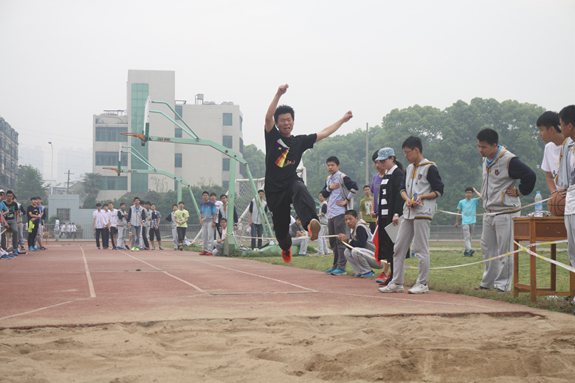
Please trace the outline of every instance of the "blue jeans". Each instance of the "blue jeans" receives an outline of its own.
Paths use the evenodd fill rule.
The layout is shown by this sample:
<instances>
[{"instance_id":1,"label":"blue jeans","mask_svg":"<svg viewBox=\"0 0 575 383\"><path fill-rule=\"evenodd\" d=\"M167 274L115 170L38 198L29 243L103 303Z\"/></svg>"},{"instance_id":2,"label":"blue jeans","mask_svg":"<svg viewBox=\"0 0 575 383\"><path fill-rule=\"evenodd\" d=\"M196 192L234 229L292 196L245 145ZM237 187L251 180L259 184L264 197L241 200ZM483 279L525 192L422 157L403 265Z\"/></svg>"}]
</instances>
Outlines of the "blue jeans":
<instances>
[{"instance_id":1,"label":"blue jeans","mask_svg":"<svg viewBox=\"0 0 575 383\"><path fill-rule=\"evenodd\" d=\"M262 247L263 226L263 224L257 224L253 223L252 225L251 232L252 239L251 240L251 247L252 249L256 248L256 237L258 238L258 249Z\"/></svg>"}]
</instances>

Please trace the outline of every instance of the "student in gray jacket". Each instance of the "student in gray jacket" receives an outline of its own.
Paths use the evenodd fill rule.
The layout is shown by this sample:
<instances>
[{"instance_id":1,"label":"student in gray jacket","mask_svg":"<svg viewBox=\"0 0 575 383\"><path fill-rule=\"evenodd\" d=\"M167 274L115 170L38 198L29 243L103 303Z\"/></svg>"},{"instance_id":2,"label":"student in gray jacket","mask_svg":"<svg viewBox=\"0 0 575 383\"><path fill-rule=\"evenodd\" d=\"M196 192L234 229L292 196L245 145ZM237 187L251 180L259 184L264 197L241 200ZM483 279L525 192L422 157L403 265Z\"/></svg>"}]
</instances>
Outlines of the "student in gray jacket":
<instances>
[{"instance_id":1,"label":"student in gray jacket","mask_svg":"<svg viewBox=\"0 0 575 383\"><path fill-rule=\"evenodd\" d=\"M131 251L140 251L140 246L139 242L141 237L143 223L144 223L146 216L144 209L140 204L140 200L137 196L134 199L134 204L130 208L127 218L128 223L131 228Z\"/></svg>"},{"instance_id":2,"label":"student in gray jacket","mask_svg":"<svg viewBox=\"0 0 575 383\"><path fill-rule=\"evenodd\" d=\"M379 289L380 292L387 293L403 292L405 255L409 248L411 242L413 241L412 251L416 254L419 261L419 272L417 282L408 292L412 294L419 294L428 293L429 267L430 263L428 238L430 230L430 224L436 210L436 199L443 194L444 186L435 163L424 158L422 152L422 143L419 137L409 136L402 145L405 157L411 163L406 169L400 189L401 196L405 202L403 210L403 220L399 227L393 255L394 269L393 278L389 285ZM393 222L397 222L400 218L394 215Z\"/></svg>"}]
</instances>

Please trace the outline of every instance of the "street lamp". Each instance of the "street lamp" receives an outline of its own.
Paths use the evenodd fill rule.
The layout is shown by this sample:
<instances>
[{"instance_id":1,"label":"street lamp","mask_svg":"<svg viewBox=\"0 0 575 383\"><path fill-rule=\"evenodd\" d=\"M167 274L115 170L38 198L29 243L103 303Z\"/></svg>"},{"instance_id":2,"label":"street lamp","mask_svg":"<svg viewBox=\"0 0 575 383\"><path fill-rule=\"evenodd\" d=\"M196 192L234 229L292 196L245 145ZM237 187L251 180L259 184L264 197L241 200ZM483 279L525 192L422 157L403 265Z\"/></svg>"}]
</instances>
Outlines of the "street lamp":
<instances>
[{"instance_id":1,"label":"street lamp","mask_svg":"<svg viewBox=\"0 0 575 383\"><path fill-rule=\"evenodd\" d=\"M51 171L51 187L50 194L53 194L53 163L54 157L53 146L52 142L48 142L51 146L52 150L52 154Z\"/></svg>"}]
</instances>

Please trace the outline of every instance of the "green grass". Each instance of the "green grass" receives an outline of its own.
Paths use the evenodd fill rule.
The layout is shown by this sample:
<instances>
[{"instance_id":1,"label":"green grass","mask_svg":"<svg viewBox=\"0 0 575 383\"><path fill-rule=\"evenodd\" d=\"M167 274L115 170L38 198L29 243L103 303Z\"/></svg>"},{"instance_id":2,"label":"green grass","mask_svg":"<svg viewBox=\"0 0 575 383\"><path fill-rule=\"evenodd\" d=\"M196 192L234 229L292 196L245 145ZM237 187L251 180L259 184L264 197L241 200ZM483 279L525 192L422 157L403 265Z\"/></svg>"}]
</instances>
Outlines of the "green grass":
<instances>
[{"instance_id":1,"label":"green grass","mask_svg":"<svg viewBox=\"0 0 575 383\"><path fill-rule=\"evenodd\" d=\"M450 269L430 270L429 286L431 290L479 297L513 303L570 314L574 312L575 306L568 303L562 299L549 299L545 297L538 297L536 303L530 303L530 293L520 293L518 298L514 298L512 292L506 293L501 293L489 291L475 291L474 287L479 286L483 275L484 263ZM430 243L431 268L458 265L475 262L482 260L482 254L477 248L473 258L462 257L463 249L462 244L446 246L446 243ZM299 257L295 256L289 264L284 263L281 257L257 257L249 256L242 258L291 267L322 271L329 269L333 261L333 256L305 257ZM537 282L539 287L550 287L550 263L538 259L537 264ZM529 267L529 255L523 251L519 256L519 282L528 284L530 280ZM569 291L569 271L557 266L556 278L558 291ZM405 269L405 284L411 286L416 282L418 270ZM566 251L557 251L557 261L569 265L568 255ZM537 253L546 258L550 258L549 246L543 246L537 249ZM419 261L415 258L406 259L406 265L417 267ZM565 249L566 245L562 244L557 246L558 250ZM353 271L348 266L348 275L353 276ZM445 249L447 246L455 250L433 250L436 249Z\"/></svg>"}]
</instances>

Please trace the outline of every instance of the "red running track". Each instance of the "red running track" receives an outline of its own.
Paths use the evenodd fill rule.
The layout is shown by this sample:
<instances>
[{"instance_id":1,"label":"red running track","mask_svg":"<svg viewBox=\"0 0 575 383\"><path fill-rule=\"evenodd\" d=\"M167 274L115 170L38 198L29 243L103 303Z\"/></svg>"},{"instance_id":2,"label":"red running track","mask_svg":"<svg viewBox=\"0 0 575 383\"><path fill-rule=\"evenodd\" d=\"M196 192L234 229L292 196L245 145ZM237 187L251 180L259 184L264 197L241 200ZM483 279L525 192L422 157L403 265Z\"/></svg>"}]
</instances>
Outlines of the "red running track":
<instances>
[{"instance_id":1,"label":"red running track","mask_svg":"<svg viewBox=\"0 0 575 383\"><path fill-rule=\"evenodd\" d=\"M466 296L435 292L422 295L380 293L374 281L345 276L333 276L320 272L275 265L242 259L200 256L196 253L165 250L130 252L132 251L97 250L93 244L49 244L49 251L31 252L11 260L0 260L0 328L61 325L87 325L91 324L208 318L248 318L296 315L305 316L344 315L463 315L484 313L494 315L540 315L541 311L523 306Z\"/></svg>"}]
</instances>

